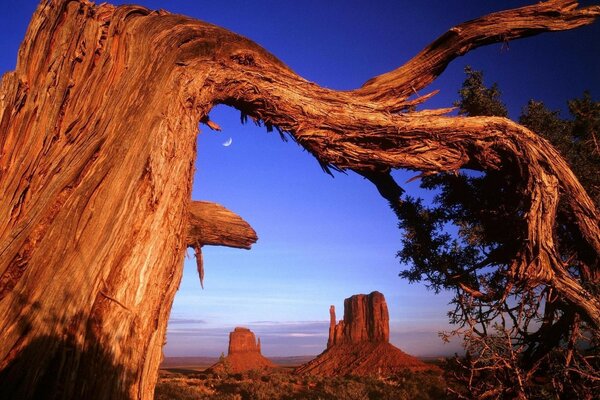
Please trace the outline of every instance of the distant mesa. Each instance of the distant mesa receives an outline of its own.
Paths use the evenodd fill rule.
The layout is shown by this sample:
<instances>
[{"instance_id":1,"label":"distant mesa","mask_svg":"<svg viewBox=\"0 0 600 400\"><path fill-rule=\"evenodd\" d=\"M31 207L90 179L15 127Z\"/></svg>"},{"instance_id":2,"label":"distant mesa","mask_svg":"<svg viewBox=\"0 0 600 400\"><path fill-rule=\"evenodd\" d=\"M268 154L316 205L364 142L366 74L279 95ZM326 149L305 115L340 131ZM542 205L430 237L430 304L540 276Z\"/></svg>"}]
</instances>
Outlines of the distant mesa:
<instances>
[{"instance_id":1,"label":"distant mesa","mask_svg":"<svg viewBox=\"0 0 600 400\"><path fill-rule=\"evenodd\" d=\"M295 373L312 375L331 376L359 375L364 376L390 376L405 369L414 370L426 370L435 368L404 352L389 343L389 316L386 302L382 293L375 291L368 295L360 294L349 297L344 302L344 319L336 324L335 307L330 306L330 320L329 337L326 350L314 359L296 369Z\"/></svg>"},{"instance_id":2,"label":"distant mesa","mask_svg":"<svg viewBox=\"0 0 600 400\"><path fill-rule=\"evenodd\" d=\"M219 372L236 373L251 370L260 370L273 368L276 366L261 354L261 350L260 337L257 342L254 334L250 329L242 327L236 327L229 335L229 340L228 355L215 364L210 367L210 371Z\"/></svg>"},{"instance_id":3,"label":"distant mesa","mask_svg":"<svg viewBox=\"0 0 600 400\"><path fill-rule=\"evenodd\" d=\"M336 345L360 343L365 342L389 342L389 315L387 305L384 296L379 292L375 291L368 295L361 294L352 296L344 300L344 318L336 326L335 306L330 306L330 328L328 344L328 348Z\"/></svg>"}]
</instances>

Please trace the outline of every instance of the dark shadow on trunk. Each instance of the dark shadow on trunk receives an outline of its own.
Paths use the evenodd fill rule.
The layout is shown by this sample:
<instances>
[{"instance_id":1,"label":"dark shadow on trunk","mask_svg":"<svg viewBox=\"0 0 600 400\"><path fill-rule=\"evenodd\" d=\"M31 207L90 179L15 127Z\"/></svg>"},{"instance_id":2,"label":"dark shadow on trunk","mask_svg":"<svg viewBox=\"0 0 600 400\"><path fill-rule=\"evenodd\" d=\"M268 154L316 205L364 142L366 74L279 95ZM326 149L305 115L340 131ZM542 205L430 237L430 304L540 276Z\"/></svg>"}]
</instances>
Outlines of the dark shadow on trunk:
<instances>
[{"instance_id":1,"label":"dark shadow on trunk","mask_svg":"<svg viewBox=\"0 0 600 400\"><path fill-rule=\"evenodd\" d=\"M133 383L134 374L117 363L113 354L101 344L91 329L87 329L86 348L77 343L72 333L66 332L61 335L43 335L35 337L30 343L22 346L17 342L12 351L16 356L0 365L0 399L17 399L21 400L38 399L48 400L103 399L107 400L126 397L130 387ZM28 320L22 320L19 326L21 337L26 337L32 325ZM86 380L91 370L103 375L102 379ZM27 302L17 300L17 305L22 305ZM40 357L45 354L52 354L52 357ZM41 305L32 304L33 308L39 308Z\"/></svg>"}]
</instances>

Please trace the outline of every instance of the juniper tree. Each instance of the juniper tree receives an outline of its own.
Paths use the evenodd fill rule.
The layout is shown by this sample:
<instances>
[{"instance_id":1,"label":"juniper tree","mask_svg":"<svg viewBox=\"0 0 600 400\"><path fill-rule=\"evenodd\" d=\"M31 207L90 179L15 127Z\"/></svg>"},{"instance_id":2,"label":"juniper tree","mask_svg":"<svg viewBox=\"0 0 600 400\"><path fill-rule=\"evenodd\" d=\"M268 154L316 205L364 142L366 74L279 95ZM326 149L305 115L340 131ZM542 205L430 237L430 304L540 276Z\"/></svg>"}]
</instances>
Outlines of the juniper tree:
<instances>
[{"instance_id":1,"label":"juniper tree","mask_svg":"<svg viewBox=\"0 0 600 400\"><path fill-rule=\"evenodd\" d=\"M468 356L451 363L453 378L465 385L461 393L466 396L523 397L547 395L587 398L598 389L598 329L588 322L571 302L559 294L551 284L539 282L515 283L510 266L526 237L523 216L527 211L527 199L519 183L519 172L511 169L499 169L483 174L465 170L455 174L445 173L424 177L420 186L437 192L432 205L424 205L423 200L407 197L396 208L404 233L403 247L399 254L400 260L411 266L400 274L411 281L424 281L436 291L451 290L455 294L452 302L455 308L449 313L451 321L458 326L452 334L463 337ZM600 166L600 154L595 151L592 138L598 127L600 103L595 102L587 92L582 98L570 101L569 106L573 119L563 121L557 111L550 111L540 102L530 101L524 109L519 121L533 131L546 138L561 152L590 193L596 193L600 181L597 174L589 174ZM590 295L600 294L596 276L597 258L583 246L563 201L560 201L554 227L561 258L566 263L570 274L588 288ZM502 103L498 86L485 87L482 72L466 68L467 76L459 93L460 100L455 103L460 114L468 116L507 116L506 106ZM449 224L456 228L454 234L448 228Z\"/></svg>"}]
</instances>

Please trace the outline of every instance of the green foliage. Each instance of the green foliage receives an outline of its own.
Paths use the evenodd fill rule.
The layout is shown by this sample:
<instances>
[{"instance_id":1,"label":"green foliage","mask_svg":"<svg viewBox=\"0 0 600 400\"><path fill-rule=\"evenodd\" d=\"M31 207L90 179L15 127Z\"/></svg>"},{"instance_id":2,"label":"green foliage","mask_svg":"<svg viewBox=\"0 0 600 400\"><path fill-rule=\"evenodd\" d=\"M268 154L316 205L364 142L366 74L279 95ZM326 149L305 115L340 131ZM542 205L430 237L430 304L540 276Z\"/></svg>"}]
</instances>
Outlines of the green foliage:
<instances>
[{"instance_id":1,"label":"green foliage","mask_svg":"<svg viewBox=\"0 0 600 400\"><path fill-rule=\"evenodd\" d=\"M573 120L562 120L558 111L551 111L546 108L543 103L531 100L524 109L519 122L550 141L560 152L565 158L583 186L597 206L600 206L600 159L600 103L593 100L589 92L585 92L581 98L568 101L568 108Z\"/></svg>"},{"instance_id":2,"label":"green foliage","mask_svg":"<svg viewBox=\"0 0 600 400\"><path fill-rule=\"evenodd\" d=\"M502 296L505 288L507 268L519 250L526 235L523 217L526 207L519 185L521 172L504 167L494 171L480 172L464 170L457 174L443 173L423 178L421 187L438 192L431 206L425 206L421 200L406 196L400 205L395 207L404 234L401 251L397 254L401 261L411 266L400 274L412 282L424 280L433 290L454 289L460 283L477 291L485 289ZM568 102L573 120L563 120L557 111L550 111L540 102L530 101L523 111L519 122L550 141L568 161L577 176L596 204L600 206L600 153L596 136L600 130L600 103L593 101L589 93L585 93L582 98ZM506 116L506 107L501 101L499 88L494 84L490 89L484 86L482 73L467 67L465 70L467 77L460 91L460 100L455 103L461 114L471 116ZM558 215L559 240L563 245L565 260L573 257L578 238L566 215Z\"/></svg>"},{"instance_id":3,"label":"green foliage","mask_svg":"<svg viewBox=\"0 0 600 400\"><path fill-rule=\"evenodd\" d=\"M591 330L580 317L576 309L560 298L548 286L516 286L511 276L511 263L516 257L526 236L523 218L527 205L520 186L521 172L509 166L500 166L499 170L482 172L463 170L456 174L443 173L423 178L420 186L437 192L431 205L425 205L422 200L406 196L394 208L404 233L399 258L410 267L399 275L413 282L423 281L435 291L450 290L455 294L450 319L458 327L452 334L463 337L469 356L451 365L450 382L457 387L454 392L467 397L534 397L543 392L558 397L576 393L581 396L594 392L595 381L600 381L598 361L598 332ZM596 204L600 206L600 153L597 140L600 129L600 105L586 92L582 98L568 102L572 120L563 120L558 111L550 111L540 102L530 101L523 111L519 122L549 141L560 151ZM481 72L466 68L466 81L459 92L460 100L455 104L463 116L507 116L506 106L502 103L497 85L486 88ZM563 205L559 203L556 228L556 237L563 259L569 260L570 274L585 278L583 284L592 293L599 289L586 278L597 256L582 248L577 229Z\"/></svg>"},{"instance_id":4,"label":"green foliage","mask_svg":"<svg viewBox=\"0 0 600 400\"><path fill-rule=\"evenodd\" d=\"M459 115L478 116L497 116L506 117L508 113L507 109L500 99L501 93L498 87L495 83L489 88L485 87L483 80L483 73L480 71L474 71L468 66L464 69L467 76L459 93L460 97L460 101L455 102L454 105L459 108Z\"/></svg>"},{"instance_id":5,"label":"green foliage","mask_svg":"<svg viewBox=\"0 0 600 400\"><path fill-rule=\"evenodd\" d=\"M508 264L519 248L519 244L525 235L523 222L519 217L524 207L516 185L517 179L510 170L502 169L485 174L466 171L456 174L445 173L423 178L421 187L438 192L432 207L425 206L421 200L406 196L396 211L404 234L402 249L398 254L401 262L411 265L410 269L402 272L401 276L413 282L424 280L436 292L442 289L454 289L459 282L479 290L482 275L477 272L488 267L497 267L502 270L492 276L488 274L489 281L497 285L505 284L502 268ZM484 86L482 72L466 67L465 72L467 77L460 91L460 101L455 103L461 115L476 116L507 116L507 109L500 99L500 91L495 83L490 89ZM448 226L456 227L449 231Z\"/></svg>"}]
</instances>

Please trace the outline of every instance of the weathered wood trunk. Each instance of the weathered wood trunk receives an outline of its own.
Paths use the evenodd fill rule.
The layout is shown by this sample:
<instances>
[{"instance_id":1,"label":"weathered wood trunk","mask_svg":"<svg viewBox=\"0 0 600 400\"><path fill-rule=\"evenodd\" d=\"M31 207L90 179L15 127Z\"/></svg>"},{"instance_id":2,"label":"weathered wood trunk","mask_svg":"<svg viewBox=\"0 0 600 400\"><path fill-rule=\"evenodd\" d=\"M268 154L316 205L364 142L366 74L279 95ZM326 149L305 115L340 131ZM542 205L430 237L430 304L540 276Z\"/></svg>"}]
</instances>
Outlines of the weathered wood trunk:
<instances>
[{"instance_id":1,"label":"weathered wood trunk","mask_svg":"<svg viewBox=\"0 0 600 400\"><path fill-rule=\"evenodd\" d=\"M526 216L527 238L515 266L516 279L548 282L564 292L590 322L600 327L600 306L564 270L552 240L552 225L559 191L571 196L570 206L588 250L600 255L597 211L562 159L543 141L524 128L502 118L453 118L442 116L443 111L396 114L425 99L407 100L408 95L430 83L453 58L479 45L554 30L568 29L593 22L600 12L599 8L576 9L576 2L556 0L476 20L451 30L402 68L371 81L353 92L335 92L305 81L260 47L232 33L188 18L131 6L94 5L86 0L48 0L39 5L20 51L16 70L3 77L0 89L0 398L115 399L152 398L170 308L180 279L184 250L190 243L198 250L207 242L189 243L187 235L198 236L187 225L198 121L204 121L212 105L224 102L289 133L327 167L352 169L378 180L392 168L405 167L432 173L468 167L485 170L512 163L520 170L531 201L531 212Z\"/></svg>"},{"instance_id":2,"label":"weathered wood trunk","mask_svg":"<svg viewBox=\"0 0 600 400\"><path fill-rule=\"evenodd\" d=\"M20 51L16 71L4 76L0 93L0 323L0 393L2 398L112 399L152 397L171 305L181 277L186 237L198 122L212 104L202 89L189 93L190 87L202 88L205 75L187 76L177 69L177 51L156 53L159 49L179 47L172 36L162 34L181 21L178 17L164 18L138 7L116 9L109 5L97 7L85 1L52 1L38 8Z\"/></svg>"}]
</instances>

